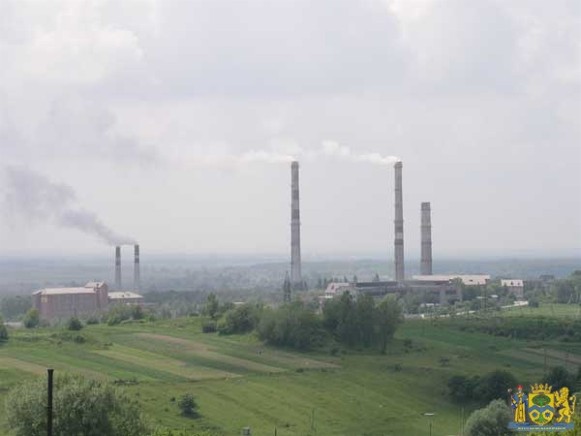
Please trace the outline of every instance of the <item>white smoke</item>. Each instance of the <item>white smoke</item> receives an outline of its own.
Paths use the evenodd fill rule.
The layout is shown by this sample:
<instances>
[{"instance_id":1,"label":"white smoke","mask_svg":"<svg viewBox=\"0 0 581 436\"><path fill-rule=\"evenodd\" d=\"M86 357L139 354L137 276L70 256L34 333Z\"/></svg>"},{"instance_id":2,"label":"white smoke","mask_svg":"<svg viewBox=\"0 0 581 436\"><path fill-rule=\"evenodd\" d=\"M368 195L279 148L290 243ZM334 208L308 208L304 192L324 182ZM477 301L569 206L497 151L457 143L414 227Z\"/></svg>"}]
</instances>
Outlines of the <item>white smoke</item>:
<instances>
[{"instance_id":1,"label":"white smoke","mask_svg":"<svg viewBox=\"0 0 581 436\"><path fill-rule=\"evenodd\" d=\"M79 205L75 192L70 186L53 182L42 175L22 167L7 166L4 170L6 177L6 186L4 200L8 211L17 217L32 222L43 222L47 219L57 225L67 228L73 228L94 236L111 245L125 245L134 243L133 239L118 234L104 224L95 213L82 209Z\"/></svg>"},{"instance_id":2,"label":"white smoke","mask_svg":"<svg viewBox=\"0 0 581 436\"><path fill-rule=\"evenodd\" d=\"M379 165L392 165L400 161L401 159L395 156L384 156L376 152L368 153L354 153L349 147L340 145L336 141L326 140L322 142L321 150L323 155L353 162L361 162Z\"/></svg>"}]
</instances>

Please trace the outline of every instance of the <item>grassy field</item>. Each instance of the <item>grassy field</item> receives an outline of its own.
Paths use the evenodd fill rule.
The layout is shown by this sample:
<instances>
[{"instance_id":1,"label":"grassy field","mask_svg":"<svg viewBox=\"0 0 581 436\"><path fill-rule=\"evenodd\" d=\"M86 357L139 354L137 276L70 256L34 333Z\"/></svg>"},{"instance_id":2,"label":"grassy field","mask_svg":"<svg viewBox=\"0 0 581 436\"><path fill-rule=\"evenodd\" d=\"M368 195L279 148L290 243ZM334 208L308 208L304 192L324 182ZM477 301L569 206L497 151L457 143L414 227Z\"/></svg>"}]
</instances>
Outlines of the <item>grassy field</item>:
<instances>
[{"instance_id":1,"label":"grassy field","mask_svg":"<svg viewBox=\"0 0 581 436\"><path fill-rule=\"evenodd\" d=\"M254 435L273 435L276 426L278 436L331 435L410 435L427 434L429 423L423 413L434 412L432 435L459 435L463 415L468 416L473 406L452 404L446 396L446 380L453 374L482 374L497 368L510 370L523 383L539 381L546 358L549 366L567 364L572 371L581 363L581 344L560 344L520 341L455 330L447 327L445 321L408 321L401 328L386 355L338 349L333 352L301 353L283 351L262 345L252 336L222 336L200 333L200 320L195 317L168 321L130 323L117 326L95 325L86 327L79 333L58 329L10 330L11 339L0 347L0 402L4 401L7 391L21 381L43 375L46 367L54 367L57 373L68 371L110 380L137 381L123 388L139 400L145 413L154 424L172 429L213 430L216 435L239 435L242 427L251 426ZM180 417L175 399L186 393L193 393L200 407L201 419L193 420ZM4 410L0 405L0 434L7 434ZM84 337L83 344L74 339L79 334Z\"/></svg>"}]
</instances>

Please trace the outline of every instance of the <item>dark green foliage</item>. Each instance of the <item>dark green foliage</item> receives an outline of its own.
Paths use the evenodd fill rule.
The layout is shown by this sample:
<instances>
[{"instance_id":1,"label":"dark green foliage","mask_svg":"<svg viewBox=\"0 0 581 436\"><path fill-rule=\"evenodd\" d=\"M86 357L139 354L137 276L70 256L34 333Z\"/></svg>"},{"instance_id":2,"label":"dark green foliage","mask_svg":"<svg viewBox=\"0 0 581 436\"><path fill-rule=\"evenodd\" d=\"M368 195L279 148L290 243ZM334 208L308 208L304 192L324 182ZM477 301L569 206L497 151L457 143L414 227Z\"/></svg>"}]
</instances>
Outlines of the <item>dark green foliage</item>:
<instances>
[{"instance_id":1,"label":"dark green foliage","mask_svg":"<svg viewBox=\"0 0 581 436\"><path fill-rule=\"evenodd\" d=\"M208 295L206 303L204 310L204 314L208 316L213 320L216 320L218 316L219 312L219 302L215 294L211 293L213 294Z\"/></svg>"},{"instance_id":2,"label":"dark green foliage","mask_svg":"<svg viewBox=\"0 0 581 436\"><path fill-rule=\"evenodd\" d=\"M507 397L508 389L513 389L517 384L517 380L510 372L503 370L495 370L483 376L478 383L478 386L475 391L476 396L479 401L488 403L489 402L496 399L503 399Z\"/></svg>"},{"instance_id":3,"label":"dark green foliage","mask_svg":"<svg viewBox=\"0 0 581 436\"><path fill-rule=\"evenodd\" d=\"M38 326L40 322L40 316L38 310L32 308L27 311L25 316L23 320L23 323L26 328L34 328Z\"/></svg>"},{"instance_id":4,"label":"dark green foliage","mask_svg":"<svg viewBox=\"0 0 581 436\"><path fill-rule=\"evenodd\" d=\"M108 325L116 325L121 323L125 321L134 320L140 320L144 319L146 314L143 309L140 305L133 305L117 304L112 307L104 317Z\"/></svg>"},{"instance_id":5,"label":"dark green foliage","mask_svg":"<svg viewBox=\"0 0 581 436\"><path fill-rule=\"evenodd\" d=\"M486 374L481 377L478 376L468 377L461 375L452 376L447 382L448 392L452 399L457 402L475 401L481 404L485 404L493 400L506 398L508 394L508 389L514 389L517 384L516 378L510 372L502 370L496 370Z\"/></svg>"},{"instance_id":6,"label":"dark green foliage","mask_svg":"<svg viewBox=\"0 0 581 436\"><path fill-rule=\"evenodd\" d=\"M197 417L198 415L197 410L198 406L192 394L187 393L180 397L177 404L180 410L182 415L188 417Z\"/></svg>"},{"instance_id":7,"label":"dark green foliage","mask_svg":"<svg viewBox=\"0 0 581 436\"><path fill-rule=\"evenodd\" d=\"M479 380L479 376L468 377L460 375L455 375L450 378L447 383L449 395L451 396L453 400L460 403L462 402L471 401L475 399L475 391L478 386Z\"/></svg>"},{"instance_id":8,"label":"dark green foliage","mask_svg":"<svg viewBox=\"0 0 581 436\"><path fill-rule=\"evenodd\" d=\"M488 404L485 408L476 410L471 414L466 423L465 432L466 436L503 436L513 434L506 428L512 417L511 411L503 400L494 400Z\"/></svg>"},{"instance_id":9,"label":"dark green foliage","mask_svg":"<svg viewBox=\"0 0 581 436\"><path fill-rule=\"evenodd\" d=\"M4 326L4 321L0 315L0 342L6 341L9 338L8 331L5 325Z\"/></svg>"},{"instance_id":10,"label":"dark green foliage","mask_svg":"<svg viewBox=\"0 0 581 436\"><path fill-rule=\"evenodd\" d=\"M217 324L215 321L211 320L204 320L202 324L202 332L205 333L213 333L217 331Z\"/></svg>"},{"instance_id":11,"label":"dark green foliage","mask_svg":"<svg viewBox=\"0 0 581 436\"><path fill-rule=\"evenodd\" d=\"M87 436L141 436L149 434L149 429L143 420L137 403L111 385L102 382L69 375L56 376L54 388L54 408L53 435L58 436L80 435ZM47 434L46 425L46 379L40 378L34 381L23 384L11 391L6 400L8 424L16 436L43 436Z\"/></svg>"},{"instance_id":12,"label":"dark green foliage","mask_svg":"<svg viewBox=\"0 0 581 436\"><path fill-rule=\"evenodd\" d=\"M308 349L320 344L322 342L323 334L320 321L314 313L306 308L301 302L294 302L277 309L264 309L257 328L258 335L261 340L273 345L289 347L303 350Z\"/></svg>"},{"instance_id":13,"label":"dark green foliage","mask_svg":"<svg viewBox=\"0 0 581 436\"><path fill-rule=\"evenodd\" d=\"M99 324L99 319L97 317L93 316L92 316L88 318L86 322L87 325L94 325Z\"/></svg>"},{"instance_id":14,"label":"dark green foliage","mask_svg":"<svg viewBox=\"0 0 581 436\"><path fill-rule=\"evenodd\" d=\"M81 321L76 317L72 317L68 320L67 325L67 329L73 331L78 331L82 329L83 325Z\"/></svg>"},{"instance_id":15,"label":"dark green foliage","mask_svg":"<svg viewBox=\"0 0 581 436\"><path fill-rule=\"evenodd\" d=\"M397 327L403 320L400 306L396 300L388 297L376 305L372 297L368 295L362 295L356 301L350 293L346 292L340 298L326 302L323 311L323 326L334 336L336 340L348 346L355 346L367 348L376 345L384 352Z\"/></svg>"},{"instance_id":16,"label":"dark green foliage","mask_svg":"<svg viewBox=\"0 0 581 436\"><path fill-rule=\"evenodd\" d=\"M243 304L227 311L224 316L224 320L218 326L218 330L220 334L225 334L246 333L252 331L258 323L260 312L260 308L249 304Z\"/></svg>"},{"instance_id":17,"label":"dark green foliage","mask_svg":"<svg viewBox=\"0 0 581 436\"><path fill-rule=\"evenodd\" d=\"M143 319L145 315L143 309L141 305L133 305L135 306L131 306L131 316L133 320L139 320Z\"/></svg>"},{"instance_id":18,"label":"dark green foliage","mask_svg":"<svg viewBox=\"0 0 581 436\"><path fill-rule=\"evenodd\" d=\"M16 320L27 312L32 306L32 301L30 296L9 296L2 298L0 304L0 314L5 318L9 320Z\"/></svg>"},{"instance_id":19,"label":"dark green foliage","mask_svg":"<svg viewBox=\"0 0 581 436\"><path fill-rule=\"evenodd\" d=\"M544 382L549 384L555 390L559 389L563 387L567 387L574 391L576 386L576 379L575 375L571 373L565 368L561 366L556 366L551 369L545 378Z\"/></svg>"},{"instance_id":20,"label":"dark green foliage","mask_svg":"<svg viewBox=\"0 0 581 436\"><path fill-rule=\"evenodd\" d=\"M502 317L482 319L478 318L467 319L463 318L458 318L449 321L449 325L454 326L463 331L488 333L495 336L510 337L516 337L520 339L538 340L559 339L563 341L581 341L581 319L563 319L539 316L528 316L526 317Z\"/></svg>"}]
</instances>

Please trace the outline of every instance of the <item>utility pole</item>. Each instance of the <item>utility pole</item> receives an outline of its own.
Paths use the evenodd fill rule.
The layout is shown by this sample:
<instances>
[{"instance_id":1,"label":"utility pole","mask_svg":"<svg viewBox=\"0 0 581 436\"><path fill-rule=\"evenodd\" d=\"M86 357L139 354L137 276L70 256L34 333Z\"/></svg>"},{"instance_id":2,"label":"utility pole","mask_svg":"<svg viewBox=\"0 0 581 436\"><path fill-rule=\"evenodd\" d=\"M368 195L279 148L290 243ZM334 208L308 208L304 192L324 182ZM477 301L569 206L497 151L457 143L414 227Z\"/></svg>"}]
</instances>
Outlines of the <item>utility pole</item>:
<instances>
[{"instance_id":1,"label":"utility pole","mask_svg":"<svg viewBox=\"0 0 581 436\"><path fill-rule=\"evenodd\" d=\"M47 385L48 390L47 413L47 436L52 436L53 434L52 430L53 418L53 375L54 369L47 369L48 375L48 387Z\"/></svg>"}]
</instances>

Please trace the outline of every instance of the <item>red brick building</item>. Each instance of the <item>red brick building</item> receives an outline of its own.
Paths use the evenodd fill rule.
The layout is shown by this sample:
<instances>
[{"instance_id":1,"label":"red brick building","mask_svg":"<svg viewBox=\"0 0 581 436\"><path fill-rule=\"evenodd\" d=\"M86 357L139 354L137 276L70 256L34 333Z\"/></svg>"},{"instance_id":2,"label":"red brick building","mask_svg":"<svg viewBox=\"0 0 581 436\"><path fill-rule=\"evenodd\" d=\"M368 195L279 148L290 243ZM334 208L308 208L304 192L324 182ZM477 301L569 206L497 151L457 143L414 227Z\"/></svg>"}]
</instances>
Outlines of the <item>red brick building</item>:
<instances>
[{"instance_id":1,"label":"red brick building","mask_svg":"<svg viewBox=\"0 0 581 436\"><path fill-rule=\"evenodd\" d=\"M89 282L83 287L55 288L48 288L39 290L33 293L33 305L39 312L41 318L50 320L56 318L68 318L72 316L85 316L97 313L107 309L108 303L108 286L103 282Z\"/></svg>"}]
</instances>

